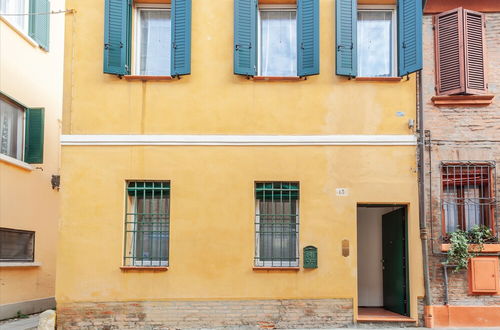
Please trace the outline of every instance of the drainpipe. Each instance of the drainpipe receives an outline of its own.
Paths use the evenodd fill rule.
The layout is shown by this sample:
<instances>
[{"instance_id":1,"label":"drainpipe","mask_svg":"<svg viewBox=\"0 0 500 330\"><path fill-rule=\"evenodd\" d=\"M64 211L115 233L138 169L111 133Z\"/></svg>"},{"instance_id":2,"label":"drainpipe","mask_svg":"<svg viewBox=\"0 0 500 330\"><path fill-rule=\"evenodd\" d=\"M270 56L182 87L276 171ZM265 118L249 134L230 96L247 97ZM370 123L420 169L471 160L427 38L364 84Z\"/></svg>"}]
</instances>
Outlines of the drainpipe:
<instances>
[{"instance_id":1,"label":"drainpipe","mask_svg":"<svg viewBox=\"0 0 500 330\"><path fill-rule=\"evenodd\" d=\"M423 268L425 294L424 305L429 307L432 303L432 300L430 286L429 265L428 258L428 234L425 216L425 163L424 159L425 151L425 140L424 123L423 102L422 71L417 72L418 103L417 107L418 125L418 184L419 206L420 235L422 246ZM427 318L432 316L427 314L427 309L425 309L426 323L427 325Z\"/></svg>"}]
</instances>

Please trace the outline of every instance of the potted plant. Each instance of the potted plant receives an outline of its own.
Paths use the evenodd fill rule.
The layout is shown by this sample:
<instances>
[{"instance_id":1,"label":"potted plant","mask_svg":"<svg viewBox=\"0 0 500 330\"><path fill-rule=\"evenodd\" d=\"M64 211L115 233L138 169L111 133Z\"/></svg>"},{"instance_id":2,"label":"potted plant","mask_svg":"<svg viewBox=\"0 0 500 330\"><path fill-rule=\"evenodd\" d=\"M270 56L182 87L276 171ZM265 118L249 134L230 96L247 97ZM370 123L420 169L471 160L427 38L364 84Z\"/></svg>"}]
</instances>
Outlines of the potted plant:
<instances>
[{"instance_id":1,"label":"potted plant","mask_svg":"<svg viewBox=\"0 0 500 330\"><path fill-rule=\"evenodd\" d=\"M448 252L447 261L445 263L455 265L455 272L463 269L467 269L469 259L476 256L479 252L495 252L500 251L500 244L498 244L498 238L494 236L492 230L485 226L475 226L468 231L458 230L443 237L443 241L448 244L443 244L442 250ZM485 249L485 243L486 245L492 244L491 248Z\"/></svg>"}]
</instances>

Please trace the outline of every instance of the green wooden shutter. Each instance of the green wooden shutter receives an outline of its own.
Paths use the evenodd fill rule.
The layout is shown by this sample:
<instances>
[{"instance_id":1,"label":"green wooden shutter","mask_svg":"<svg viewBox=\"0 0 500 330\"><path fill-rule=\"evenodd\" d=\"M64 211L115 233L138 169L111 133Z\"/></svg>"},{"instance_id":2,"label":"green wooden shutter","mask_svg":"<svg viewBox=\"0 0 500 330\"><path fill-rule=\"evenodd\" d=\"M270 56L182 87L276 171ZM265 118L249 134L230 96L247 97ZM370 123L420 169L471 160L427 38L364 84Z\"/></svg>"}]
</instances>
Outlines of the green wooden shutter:
<instances>
[{"instance_id":1,"label":"green wooden shutter","mask_svg":"<svg viewBox=\"0 0 500 330\"><path fill-rule=\"evenodd\" d=\"M256 75L257 39L257 0L234 0L234 73L241 75L252 76Z\"/></svg>"},{"instance_id":2,"label":"green wooden shutter","mask_svg":"<svg viewBox=\"0 0 500 330\"><path fill-rule=\"evenodd\" d=\"M399 77L422 69L422 2L418 0L398 0L398 71Z\"/></svg>"},{"instance_id":3,"label":"green wooden shutter","mask_svg":"<svg viewBox=\"0 0 500 330\"><path fill-rule=\"evenodd\" d=\"M30 0L29 7L29 12L36 15L30 15L29 20L29 29L28 33L30 37L36 41L40 46L46 50L49 50L50 28L50 2L47 0Z\"/></svg>"},{"instance_id":4,"label":"green wooden shutter","mask_svg":"<svg viewBox=\"0 0 500 330\"><path fill-rule=\"evenodd\" d=\"M338 75L355 77L357 74L357 0L336 0L335 9L336 7L336 74Z\"/></svg>"},{"instance_id":5,"label":"green wooden shutter","mask_svg":"<svg viewBox=\"0 0 500 330\"><path fill-rule=\"evenodd\" d=\"M33 163L38 164L43 163L44 130L44 108L27 108L26 111L25 140L25 148L24 161L27 163Z\"/></svg>"},{"instance_id":6,"label":"green wooden shutter","mask_svg":"<svg viewBox=\"0 0 500 330\"><path fill-rule=\"evenodd\" d=\"M112 74L125 75L130 73L130 47L131 13L131 5L130 0L105 0L104 54L104 72Z\"/></svg>"},{"instance_id":7,"label":"green wooden shutter","mask_svg":"<svg viewBox=\"0 0 500 330\"><path fill-rule=\"evenodd\" d=\"M172 0L171 31L171 38L172 42L171 51L171 75L174 76L185 75L190 74L191 66L191 0Z\"/></svg>"},{"instance_id":8,"label":"green wooden shutter","mask_svg":"<svg viewBox=\"0 0 500 330\"><path fill-rule=\"evenodd\" d=\"M297 68L297 72L298 76L306 76L319 74L319 0L298 0L297 5L297 59L298 63Z\"/></svg>"}]
</instances>

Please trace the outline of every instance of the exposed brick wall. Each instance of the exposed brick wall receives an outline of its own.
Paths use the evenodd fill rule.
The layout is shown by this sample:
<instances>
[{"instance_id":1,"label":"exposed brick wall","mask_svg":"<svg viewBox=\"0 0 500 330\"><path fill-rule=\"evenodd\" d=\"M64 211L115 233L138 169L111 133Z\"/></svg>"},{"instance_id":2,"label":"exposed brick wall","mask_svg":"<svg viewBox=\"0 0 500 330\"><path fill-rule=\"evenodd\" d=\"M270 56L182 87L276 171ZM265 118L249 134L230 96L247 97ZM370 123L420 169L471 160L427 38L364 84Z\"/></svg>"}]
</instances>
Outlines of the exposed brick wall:
<instances>
[{"instance_id":1,"label":"exposed brick wall","mask_svg":"<svg viewBox=\"0 0 500 330\"><path fill-rule=\"evenodd\" d=\"M119 302L58 304L57 315L57 321L58 329L126 329L149 328L184 328L237 327L254 326L284 328L322 328L348 325L353 323L353 307L351 299L309 299L307 300L256 300L234 301L179 301L157 302Z\"/></svg>"},{"instance_id":2,"label":"exposed brick wall","mask_svg":"<svg viewBox=\"0 0 500 330\"><path fill-rule=\"evenodd\" d=\"M441 162L452 160L463 161L472 160L497 161L496 172L499 173L500 159L500 13L487 13L486 36L487 40L489 93L496 94L492 104L485 107L435 107L430 99L435 93L434 33L432 29L432 16L424 16L424 59L423 82L423 99L425 122L425 129L430 130L431 138L431 144L427 145L425 158L426 164L426 214L427 224L432 231L429 247L430 253L429 267L433 304L443 304L445 295L444 284L444 276L442 263L447 258L439 249L441 234L441 203L440 196L441 192L440 169ZM474 296L468 295L468 287L467 272L454 273L449 269L449 304L454 305L500 305L500 296ZM497 177L496 195L500 196L500 181ZM500 232L500 224L497 206L497 227Z\"/></svg>"},{"instance_id":3,"label":"exposed brick wall","mask_svg":"<svg viewBox=\"0 0 500 330\"><path fill-rule=\"evenodd\" d=\"M424 299L422 298L418 298L418 310L417 308L418 316L417 326L424 327Z\"/></svg>"}]
</instances>

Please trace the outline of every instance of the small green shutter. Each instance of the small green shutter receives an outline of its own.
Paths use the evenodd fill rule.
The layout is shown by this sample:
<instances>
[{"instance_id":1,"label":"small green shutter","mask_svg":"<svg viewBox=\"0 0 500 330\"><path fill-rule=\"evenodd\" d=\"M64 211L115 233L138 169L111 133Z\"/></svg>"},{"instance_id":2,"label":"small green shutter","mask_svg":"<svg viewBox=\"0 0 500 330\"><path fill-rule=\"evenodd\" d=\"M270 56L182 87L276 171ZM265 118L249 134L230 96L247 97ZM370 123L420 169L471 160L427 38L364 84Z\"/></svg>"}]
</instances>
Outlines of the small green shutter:
<instances>
[{"instance_id":1,"label":"small green shutter","mask_svg":"<svg viewBox=\"0 0 500 330\"><path fill-rule=\"evenodd\" d=\"M33 163L38 164L43 163L44 130L44 108L27 108L26 111L25 141L25 148L24 161L31 164Z\"/></svg>"},{"instance_id":2,"label":"small green shutter","mask_svg":"<svg viewBox=\"0 0 500 330\"><path fill-rule=\"evenodd\" d=\"M104 39L104 72L119 75L125 75L130 73L130 47L131 13L131 5L130 0L105 0Z\"/></svg>"},{"instance_id":3,"label":"small green shutter","mask_svg":"<svg viewBox=\"0 0 500 330\"><path fill-rule=\"evenodd\" d=\"M297 72L298 76L307 76L319 74L319 0L298 0L297 5L297 47L298 51L297 58L298 63L297 68L298 68Z\"/></svg>"},{"instance_id":4,"label":"small green shutter","mask_svg":"<svg viewBox=\"0 0 500 330\"><path fill-rule=\"evenodd\" d=\"M257 39L257 0L234 0L234 73L240 75L252 76L256 75Z\"/></svg>"},{"instance_id":5,"label":"small green shutter","mask_svg":"<svg viewBox=\"0 0 500 330\"><path fill-rule=\"evenodd\" d=\"M48 51L49 50L50 28L50 2L47 0L30 0L29 6L29 10L31 14L29 18L29 36L39 44L43 48Z\"/></svg>"},{"instance_id":6,"label":"small green shutter","mask_svg":"<svg viewBox=\"0 0 500 330\"><path fill-rule=\"evenodd\" d=\"M357 0L336 0L336 74L338 75L355 77L357 74Z\"/></svg>"},{"instance_id":7,"label":"small green shutter","mask_svg":"<svg viewBox=\"0 0 500 330\"><path fill-rule=\"evenodd\" d=\"M172 24L171 35L172 44L171 49L171 75L174 76L185 75L190 74L191 66L191 0L172 0L172 11L171 20Z\"/></svg>"},{"instance_id":8,"label":"small green shutter","mask_svg":"<svg viewBox=\"0 0 500 330\"><path fill-rule=\"evenodd\" d=\"M422 2L419 0L398 0L398 71L399 77L422 69Z\"/></svg>"}]
</instances>

